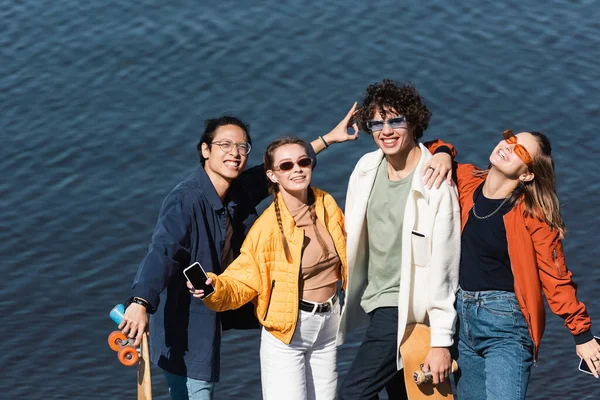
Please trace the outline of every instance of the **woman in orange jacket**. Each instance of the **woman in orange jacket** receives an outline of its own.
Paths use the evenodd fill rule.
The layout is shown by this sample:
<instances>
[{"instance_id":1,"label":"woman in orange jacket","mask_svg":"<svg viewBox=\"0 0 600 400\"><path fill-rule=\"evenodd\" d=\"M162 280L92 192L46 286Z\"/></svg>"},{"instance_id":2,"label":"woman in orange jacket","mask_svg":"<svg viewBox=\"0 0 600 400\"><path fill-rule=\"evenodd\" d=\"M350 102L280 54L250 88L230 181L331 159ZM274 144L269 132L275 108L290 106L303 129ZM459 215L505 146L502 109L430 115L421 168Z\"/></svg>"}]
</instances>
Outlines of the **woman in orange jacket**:
<instances>
[{"instance_id":1,"label":"woman in orange jacket","mask_svg":"<svg viewBox=\"0 0 600 400\"><path fill-rule=\"evenodd\" d=\"M336 352L336 339L340 316L340 307L337 297L338 280L345 286L346 266L346 254L343 213L329 193L310 187L312 163L306 142L296 138L282 138L269 145L265 154L265 167L273 197L273 203L252 226L242 247L240 256L220 275L209 274L208 284L213 284L215 289L212 295L204 299L205 305L216 311L232 310L253 300L257 317L263 327L260 354L263 397L267 399L334 399L337 383ZM203 290L193 290L195 297L203 297Z\"/></svg>"},{"instance_id":2,"label":"woman in orange jacket","mask_svg":"<svg viewBox=\"0 0 600 400\"><path fill-rule=\"evenodd\" d=\"M525 399L532 364L536 361L545 324L545 310L542 296L543 292L552 311L564 319L565 325L574 336L577 354L584 359L596 377L600 371L600 346L594 339L590 330L591 322L584 305L576 298L576 286L565 264L562 242L567 230L559 211L550 141L544 134L537 132L523 132L515 135L508 129L490 155L488 169L482 170L470 164L458 164L456 172L461 210L461 262L456 306L459 318L458 333L458 361L461 372L456 383L460 400L503 399ZM428 147L436 152L425 177L429 179L432 174L442 176L451 168L450 156L443 151L444 143L429 142Z\"/></svg>"}]
</instances>

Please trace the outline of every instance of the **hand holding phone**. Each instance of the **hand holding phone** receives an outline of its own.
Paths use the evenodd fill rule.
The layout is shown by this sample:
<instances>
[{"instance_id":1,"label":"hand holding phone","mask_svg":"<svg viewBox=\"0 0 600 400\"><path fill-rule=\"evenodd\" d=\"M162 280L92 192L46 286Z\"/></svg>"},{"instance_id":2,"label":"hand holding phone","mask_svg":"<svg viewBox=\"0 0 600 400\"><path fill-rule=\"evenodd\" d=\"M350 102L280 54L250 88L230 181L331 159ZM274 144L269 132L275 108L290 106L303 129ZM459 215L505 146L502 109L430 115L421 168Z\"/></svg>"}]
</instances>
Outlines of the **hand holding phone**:
<instances>
[{"instance_id":1,"label":"hand holding phone","mask_svg":"<svg viewBox=\"0 0 600 400\"><path fill-rule=\"evenodd\" d=\"M600 354L600 337L594 337L597 343L598 347L596 356L592 358L591 362L595 369L595 371L591 371L590 367L584 358L581 358L579 366L579 370L585 373L598 377L600 372L600 358L597 354ZM585 343L586 347L589 342Z\"/></svg>"},{"instance_id":2,"label":"hand holding phone","mask_svg":"<svg viewBox=\"0 0 600 400\"><path fill-rule=\"evenodd\" d=\"M197 261L182 271L186 277L188 281L187 286L191 289L195 290L194 297L197 297L201 299L204 299L213 294L215 290L211 283L212 282L203 269L201 265Z\"/></svg>"}]
</instances>

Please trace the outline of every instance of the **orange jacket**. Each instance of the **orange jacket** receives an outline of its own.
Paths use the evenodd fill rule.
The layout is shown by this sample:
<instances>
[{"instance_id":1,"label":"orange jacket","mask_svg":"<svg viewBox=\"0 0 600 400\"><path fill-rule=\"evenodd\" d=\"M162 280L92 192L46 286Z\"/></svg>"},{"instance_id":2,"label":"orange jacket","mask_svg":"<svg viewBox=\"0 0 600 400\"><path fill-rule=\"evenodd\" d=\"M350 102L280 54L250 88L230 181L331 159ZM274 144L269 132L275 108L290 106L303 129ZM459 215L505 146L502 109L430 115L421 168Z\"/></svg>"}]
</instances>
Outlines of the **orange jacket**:
<instances>
[{"instance_id":1,"label":"orange jacket","mask_svg":"<svg viewBox=\"0 0 600 400\"><path fill-rule=\"evenodd\" d=\"M522 312L528 324L529 332L534 344L534 358L536 360L545 326L545 310L542 294L542 290L552 312L564 319L565 325L574 336L590 329L591 323L584 304L576 299L576 284L571 280L572 275L565 263L563 247L557 230L551 230L547 223L534 217L524 217L525 207L523 201L519 201L504 217L504 221L508 245L508 250L514 281L514 290ZM471 174L475 167L470 164L458 164L457 175L459 198L461 209L461 232L465 229L474 202L473 197L475 191L484 181L486 177L476 177Z\"/></svg>"},{"instance_id":2,"label":"orange jacket","mask_svg":"<svg viewBox=\"0 0 600 400\"><path fill-rule=\"evenodd\" d=\"M527 322L530 335L534 344L534 359L537 359L540 344L545 328L545 308L543 303L542 290L552 312L564 319L565 325L575 336L590 329L591 322L584 304L576 299L576 284L571 280L572 275L565 263L563 247L557 231L553 231L545 222L533 217L524 217L524 203L519 201L504 217L510 262L514 280L514 290L522 312ZM476 190L484 181L486 177L474 177L471 172L477 167L470 164L459 164L456 173L461 211L461 232L465 229L474 202L473 197ZM433 153L439 146L445 146L451 149L454 157L457 153L452 146L439 140L426 143L427 148Z\"/></svg>"},{"instance_id":3,"label":"orange jacket","mask_svg":"<svg viewBox=\"0 0 600 400\"><path fill-rule=\"evenodd\" d=\"M304 230L296 227L294 220L279 195L280 212L284 234L288 243L292 260L286 259L274 205L267 208L251 228L242 246L240 256L229 265L221 275L207 274L214 280L215 292L203 301L207 306L216 311L224 311L238 308L254 299L256 315L259 321L271 334L286 344L290 343L296 326L299 307L299 279L301 264L301 256L304 240ZM318 219L326 228L330 234L341 262L340 273L343 289L345 289L347 272L345 235L343 214L331 195L313 187L315 198L315 211Z\"/></svg>"}]
</instances>

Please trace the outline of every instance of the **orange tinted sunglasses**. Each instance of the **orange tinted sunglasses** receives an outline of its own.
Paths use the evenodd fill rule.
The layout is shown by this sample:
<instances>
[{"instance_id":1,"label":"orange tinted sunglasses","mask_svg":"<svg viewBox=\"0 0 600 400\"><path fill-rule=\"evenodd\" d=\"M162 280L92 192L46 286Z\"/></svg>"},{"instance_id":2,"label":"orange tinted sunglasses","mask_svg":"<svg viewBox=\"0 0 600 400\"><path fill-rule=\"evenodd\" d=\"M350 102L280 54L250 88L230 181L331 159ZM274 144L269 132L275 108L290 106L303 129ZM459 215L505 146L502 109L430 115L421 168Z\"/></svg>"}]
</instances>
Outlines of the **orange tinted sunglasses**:
<instances>
[{"instance_id":1,"label":"orange tinted sunglasses","mask_svg":"<svg viewBox=\"0 0 600 400\"><path fill-rule=\"evenodd\" d=\"M533 161L531 156L524 146L518 143L516 135L509 128L503 132L503 136L506 142L510 144L514 144L514 152L528 167L531 171L533 165Z\"/></svg>"}]
</instances>

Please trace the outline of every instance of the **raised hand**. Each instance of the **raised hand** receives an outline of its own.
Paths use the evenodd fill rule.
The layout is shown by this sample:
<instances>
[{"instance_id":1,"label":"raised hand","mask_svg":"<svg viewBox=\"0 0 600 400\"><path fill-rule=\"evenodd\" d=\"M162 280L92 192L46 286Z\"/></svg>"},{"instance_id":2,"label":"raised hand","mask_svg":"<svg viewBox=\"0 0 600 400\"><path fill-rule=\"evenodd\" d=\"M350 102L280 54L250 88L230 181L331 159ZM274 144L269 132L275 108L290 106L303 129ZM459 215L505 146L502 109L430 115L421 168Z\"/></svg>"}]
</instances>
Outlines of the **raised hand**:
<instances>
[{"instance_id":1,"label":"raised hand","mask_svg":"<svg viewBox=\"0 0 600 400\"><path fill-rule=\"evenodd\" d=\"M350 140L357 140L359 131L357 123L352 119L357 107L357 103L355 102L344 118L338 124L338 125L325 135L323 137L328 144L344 142ZM349 134L347 129L351 127L355 133Z\"/></svg>"}]
</instances>

